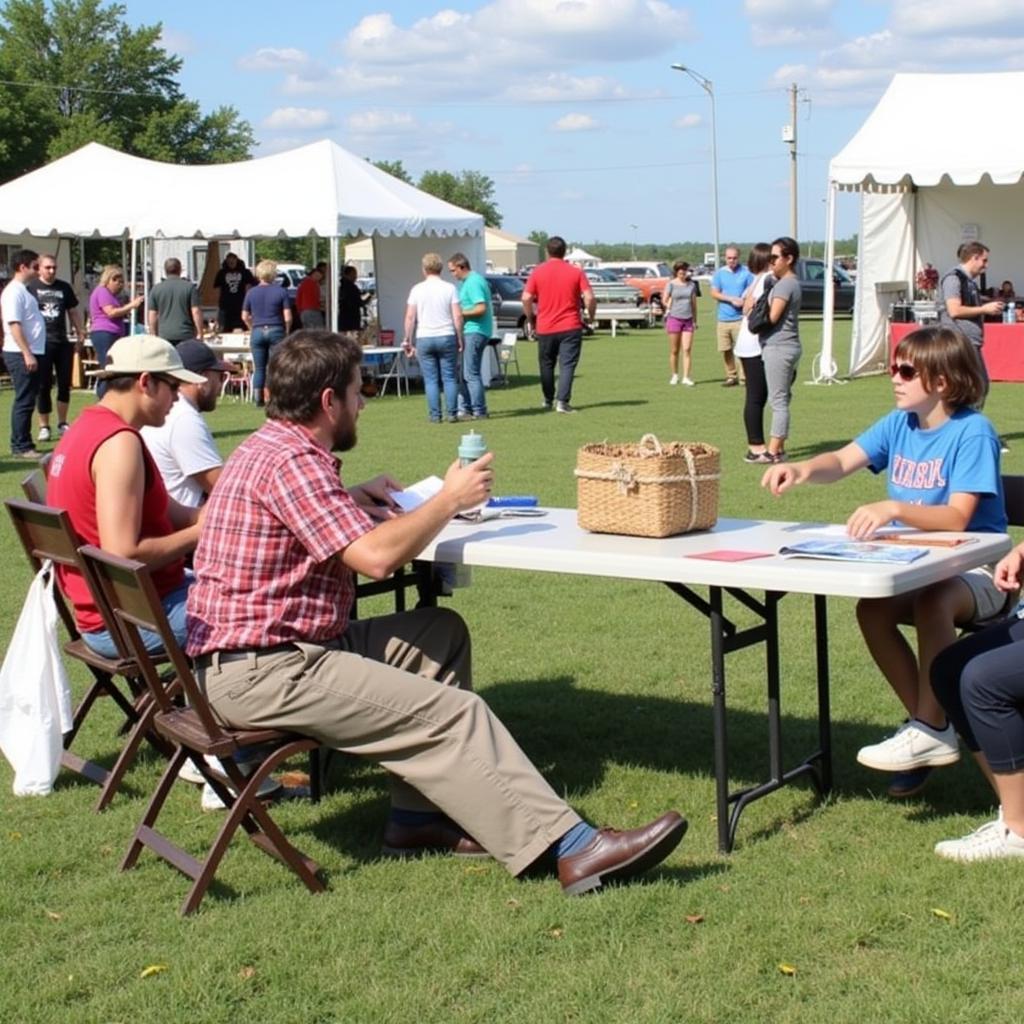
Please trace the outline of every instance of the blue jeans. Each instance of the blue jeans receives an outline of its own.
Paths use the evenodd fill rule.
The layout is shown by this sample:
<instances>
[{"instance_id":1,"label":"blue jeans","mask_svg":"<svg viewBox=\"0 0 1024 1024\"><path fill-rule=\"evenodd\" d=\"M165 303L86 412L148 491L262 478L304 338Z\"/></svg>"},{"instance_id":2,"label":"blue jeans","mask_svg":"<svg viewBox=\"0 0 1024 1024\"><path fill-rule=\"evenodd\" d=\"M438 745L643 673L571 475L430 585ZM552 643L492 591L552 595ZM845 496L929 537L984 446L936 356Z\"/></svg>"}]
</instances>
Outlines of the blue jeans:
<instances>
[{"instance_id":1,"label":"blue jeans","mask_svg":"<svg viewBox=\"0 0 1024 1024\"><path fill-rule=\"evenodd\" d=\"M95 330L90 333L90 341L94 350L99 369L103 369L106 365L108 352L112 346L122 335L111 332ZM96 395L101 398L107 389L105 380L98 380L96 384Z\"/></svg>"},{"instance_id":2,"label":"blue jeans","mask_svg":"<svg viewBox=\"0 0 1024 1024\"><path fill-rule=\"evenodd\" d=\"M440 422L442 415L440 403L440 388L443 384L445 405L449 421L456 419L459 377L457 340L455 334L445 336L416 339L416 354L423 376L430 421Z\"/></svg>"},{"instance_id":3,"label":"blue jeans","mask_svg":"<svg viewBox=\"0 0 1024 1024\"><path fill-rule=\"evenodd\" d=\"M481 374L482 360L490 339L477 332L464 334L464 349L462 355L462 378L460 382L460 391L461 405L478 416L487 414L486 397Z\"/></svg>"},{"instance_id":4,"label":"blue jeans","mask_svg":"<svg viewBox=\"0 0 1024 1024\"><path fill-rule=\"evenodd\" d=\"M34 445L31 432L33 413L38 395L40 376L39 367L34 372L26 369L24 356L19 352L3 352L4 363L14 385L14 398L11 410L11 452L16 455L34 450Z\"/></svg>"},{"instance_id":5,"label":"blue jeans","mask_svg":"<svg viewBox=\"0 0 1024 1024\"><path fill-rule=\"evenodd\" d=\"M176 640L183 648L186 638L186 599L192 579L187 578L185 583L162 598L162 604L170 626ZM120 656L108 630L100 630L95 632L82 634L82 638L93 651L104 657L115 659ZM151 653L164 651L164 644L159 635L150 631L141 630L140 634L146 650Z\"/></svg>"},{"instance_id":6,"label":"blue jeans","mask_svg":"<svg viewBox=\"0 0 1024 1024\"><path fill-rule=\"evenodd\" d=\"M284 338L285 332L283 326L261 326L253 328L250 343L254 366L253 381L253 389L254 401L259 405L263 405L263 392L265 385L266 369L271 353L272 347Z\"/></svg>"}]
</instances>

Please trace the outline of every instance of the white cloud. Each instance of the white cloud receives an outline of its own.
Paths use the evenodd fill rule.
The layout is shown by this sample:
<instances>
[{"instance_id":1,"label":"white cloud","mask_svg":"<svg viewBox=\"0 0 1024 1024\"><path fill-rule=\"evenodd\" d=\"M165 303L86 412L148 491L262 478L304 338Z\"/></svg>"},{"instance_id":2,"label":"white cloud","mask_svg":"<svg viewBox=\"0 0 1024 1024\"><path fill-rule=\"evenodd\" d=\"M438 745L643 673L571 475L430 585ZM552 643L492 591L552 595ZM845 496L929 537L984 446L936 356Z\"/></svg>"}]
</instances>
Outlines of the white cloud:
<instances>
[{"instance_id":1,"label":"white cloud","mask_svg":"<svg viewBox=\"0 0 1024 1024\"><path fill-rule=\"evenodd\" d=\"M682 129L689 129L699 126L702 122L702 116L696 113L688 113L676 119L673 123L674 127Z\"/></svg>"},{"instance_id":2,"label":"white cloud","mask_svg":"<svg viewBox=\"0 0 1024 1024\"><path fill-rule=\"evenodd\" d=\"M598 122L590 115L579 113L572 113L563 116L554 122L551 127L556 132L570 132L593 131L600 127Z\"/></svg>"},{"instance_id":3,"label":"white cloud","mask_svg":"<svg viewBox=\"0 0 1024 1024\"><path fill-rule=\"evenodd\" d=\"M832 15L837 0L744 0L744 9L751 23L751 38L755 45L766 47L785 47L820 45L834 38Z\"/></svg>"},{"instance_id":4,"label":"white cloud","mask_svg":"<svg viewBox=\"0 0 1024 1024\"><path fill-rule=\"evenodd\" d=\"M387 135L406 134L417 129L418 125L416 120L411 114L402 112L379 110L370 110L351 115L347 118L346 125L350 133L358 135Z\"/></svg>"},{"instance_id":5,"label":"white cloud","mask_svg":"<svg viewBox=\"0 0 1024 1024\"><path fill-rule=\"evenodd\" d=\"M1019 36L1021 31L1021 4L1002 0L971 0L968 6L959 0L894 0L891 23L894 31L909 36L924 36L942 34L957 36L989 35L998 31Z\"/></svg>"},{"instance_id":6,"label":"white cloud","mask_svg":"<svg viewBox=\"0 0 1024 1024\"><path fill-rule=\"evenodd\" d=\"M160 30L159 45L168 52L181 56L193 53L197 50L196 39L187 33L170 28L165 25Z\"/></svg>"},{"instance_id":7,"label":"white cloud","mask_svg":"<svg viewBox=\"0 0 1024 1024\"><path fill-rule=\"evenodd\" d=\"M517 79L505 92L506 97L521 102L572 102L577 101L627 98L631 94L617 80L603 76L576 76L563 72L548 72Z\"/></svg>"},{"instance_id":8,"label":"white cloud","mask_svg":"<svg viewBox=\"0 0 1024 1024\"><path fill-rule=\"evenodd\" d=\"M328 111L322 108L316 109L290 106L278 108L271 112L263 123L264 127L275 130L283 129L298 130L308 130L326 127L331 123L331 117Z\"/></svg>"},{"instance_id":9,"label":"white cloud","mask_svg":"<svg viewBox=\"0 0 1024 1024\"><path fill-rule=\"evenodd\" d=\"M630 61L667 51L679 41L693 37L689 12L680 5L659 0L495 0L470 13L444 10L411 23L407 28L398 24L389 12L366 16L350 31L341 44L341 51L352 64L409 68L429 63L438 74L437 60L448 59L454 67L477 61L480 70L506 69L520 72L550 67L553 61Z\"/></svg>"},{"instance_id":10,"label":"white cloud","mask_svg":"<svg viewBox=\"0 0 1024 1024\"><path fill-rule=\"evenodd\" d=\"M292 70L308 67L312 62L308 54L304 51L294 48L283 48L263 47L251 54L240 57L237 62L239 68L249 71L269 71Z\"/></svg>"}]
</instances>

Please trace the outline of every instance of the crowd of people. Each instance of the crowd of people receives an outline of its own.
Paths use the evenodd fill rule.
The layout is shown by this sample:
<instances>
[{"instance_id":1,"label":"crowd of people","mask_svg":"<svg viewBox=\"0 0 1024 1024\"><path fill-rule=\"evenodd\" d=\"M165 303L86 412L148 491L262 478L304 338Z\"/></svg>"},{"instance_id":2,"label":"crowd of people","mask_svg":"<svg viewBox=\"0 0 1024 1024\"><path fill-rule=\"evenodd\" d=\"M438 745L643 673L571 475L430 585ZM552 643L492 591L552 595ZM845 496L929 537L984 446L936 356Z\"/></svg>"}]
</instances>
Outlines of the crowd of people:
<instances>
[{"instance_id":1,"label":"crowd of people","mask_svg":"<svg viewBox=\"0 0 1024 1024\"><path fill-rule=\"evenodd\" d=\"M566 892L584 891L655 865L680 842L686 823L673 811L630 833L593 829L555 795L484 703L472 694L468 633L454 613L429 609L357 623L349 620L354 572L381 579L412 558L458 512L486 500L491 486L490 456L449 468L441 493L414 512L400 515L389 493L400 485L388 474L346 489L334 453L354 447L361 408L360 345L349 335L306 326L290 334L292 306L269 261L260 262L239 313L252 332L267 422L222 465L202 414L214 408L226 366L193 335L172 343L154 335L175 326L201 334L193 289L168 267L167 288L148 312L152 335L113 341L100 374L105 391L67 428L67 391L61 388L68 322L84 336L74 293L55 279L55 260L24 251L3 297L5 360L16 386L11 449L30 451L21 381L50 364L58 377L59 440L50 469L48 500L68 511L82 540L149 564L178 640L188 648L216 711L232 726L294 728L332 746L376 759L395 775L383 849L398 856L427 849L496 857L515 875L549 854ZM865 468L887 477L887 498L855 508L846 524L850 538L866 540L893 523L923 530L1006 532L999 437L981 410L989 387L977 326L1000 300L984 301L975 284L989 257L981 242L961 245L958 265L940 280L944 305L940 325L915 330L896 345L890 369L896 408L841 449L792 463L786 455L792 386L800 356L798 245L786 236L753 246L745 267L732 246L709 291L718 308L716 337L728 388L745 381L746 462L764 464L763 486L778 497L805 483L830 483ZM938 768L957 762L963 740L1001 802L997 817L966 837L937 844L938 855L962 861L1024 856L1024 676L1014 658L1024 630L1014 614L1024 560L1023 544L1002 560L898 597L860 600L856 615L868 652L908 717L892 735L857 752L858 762L889 774L888 794L897 800L918 794ZM442 280L442 257L428 253L406 304L404 344L422 366L430 420L488 416L479 362L493 331L489 288L462 253L446 261L458 287ZM565 242L553 235L546 262L531 272L523 294L530 333L536 337L544 407L568 414L582 341L582 309L593 315L594 295L585 275L564 260ZM701 297L686 262L678 262L664 293L672 384L691 382L689 358ZM86 644L109 655L112 643L82 581L66 568L60 572ZM112 273L90 298L109 337L135 306L122 302ZM767 438L762 425L766 406L773 412ZM916 649L899 626L914 626ZM185 557L194 554L194 575L185 571ZM982 630L957 641L963 627Z\"/></svg>"}]
</instances>

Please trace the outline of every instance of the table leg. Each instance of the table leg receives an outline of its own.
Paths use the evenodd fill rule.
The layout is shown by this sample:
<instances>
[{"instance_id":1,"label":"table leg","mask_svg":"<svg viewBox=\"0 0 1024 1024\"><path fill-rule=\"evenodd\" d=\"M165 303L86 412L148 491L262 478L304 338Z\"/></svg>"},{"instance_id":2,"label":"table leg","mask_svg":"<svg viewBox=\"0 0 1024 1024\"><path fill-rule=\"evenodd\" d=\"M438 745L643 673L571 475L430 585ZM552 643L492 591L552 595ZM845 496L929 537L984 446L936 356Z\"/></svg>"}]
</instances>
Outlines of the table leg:
<instances>
[{"instance_id":1,"label":"table leg","mask_svg":"<svg viewBox=\"0 0 1024 1024\"><path fill-rule=\"evenodd\" d=\"M820 762L820 787L823 795L830 792L833 784L833 776L830 707L830 680L828 648L827 599L824 595L815 595L814 599L819 730Z\"/></svg>"},{"instance_id":2,"label":"table leg","mask_svg":"<svg viewBox=\"0 0 1024 1024\"><path fill-rule=\"evenodd\" d=\"M731 850L729 799L728 754L725 685L725 624L722 608L722 590L718 587L711 587L709 593L710 606L708 615L710 624L711 641L714 758L716 797L716 815L719 851L725 853Z\"/></svg>"}]
</instances>

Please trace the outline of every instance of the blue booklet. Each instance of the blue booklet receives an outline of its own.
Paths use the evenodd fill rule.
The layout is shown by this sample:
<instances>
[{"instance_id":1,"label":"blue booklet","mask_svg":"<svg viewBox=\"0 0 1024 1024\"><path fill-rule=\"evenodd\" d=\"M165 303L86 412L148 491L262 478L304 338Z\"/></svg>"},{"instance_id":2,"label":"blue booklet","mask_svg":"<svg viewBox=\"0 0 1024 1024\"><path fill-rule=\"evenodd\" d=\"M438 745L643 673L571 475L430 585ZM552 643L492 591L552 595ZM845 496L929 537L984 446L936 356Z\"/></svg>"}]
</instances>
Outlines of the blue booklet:
<instances>
[{"instance_id":1,"label":"blue booklet","mask_svg":"<svg viewBox=\"0 0 1024 1024\"><path fill-rule=\"evenodd\" d=\"M825 539L810 539L780 548L779 554L786 557L804 557L856 562L872 562L894 564L908 564L926 555L929 550L925 547L915 547L882 543Z\"/></svg>"}]
</instances>

